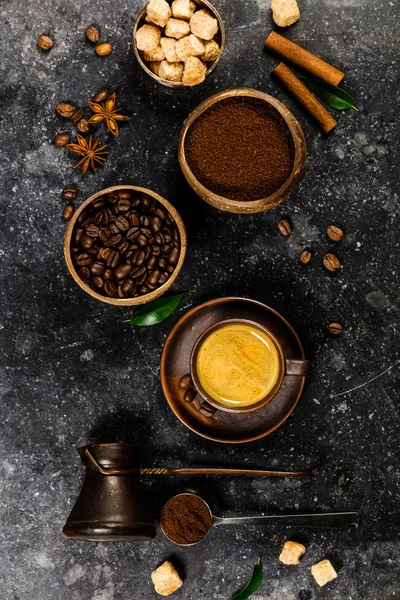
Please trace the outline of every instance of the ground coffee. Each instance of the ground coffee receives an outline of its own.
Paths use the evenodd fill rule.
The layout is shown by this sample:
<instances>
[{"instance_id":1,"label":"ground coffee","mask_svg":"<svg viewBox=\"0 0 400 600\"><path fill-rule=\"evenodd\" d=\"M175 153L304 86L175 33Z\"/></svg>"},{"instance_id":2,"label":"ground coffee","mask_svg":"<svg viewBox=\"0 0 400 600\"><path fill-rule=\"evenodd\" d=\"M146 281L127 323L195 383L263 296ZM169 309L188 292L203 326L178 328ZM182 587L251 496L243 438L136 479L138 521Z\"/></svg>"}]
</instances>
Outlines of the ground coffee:
<instances>
[{"instance_id":1,"label":"ground coffee","mask_svg":"<svg viewBox=\"0 0 400 600\"><path fill-rule=\"evenodd\" d=\"M209 510L205 502L200 498L192 494L182 494L172 498L167 503L162 510L161 519L161 523L165 534L174 542L180 544L190 544L195 543L203 539L210 529L212 525L212 518Z\"/></svg>"},{"instance_id":2,"label":"ground coffee","mask_svg":"<svg viewBox=\"0 0 400 600\"><path fill-rule=\"evenodd\" d=\"M294 147L292 138L284 119L276 109L261 99L243 96L228 98L215 103L196 119L187 132L185 143L185 152L188 164L196 178L209 190L226 198L243 201L251 201L267 197L279 189L291 173L294 159Z\"/></svg>"}]
</instances>

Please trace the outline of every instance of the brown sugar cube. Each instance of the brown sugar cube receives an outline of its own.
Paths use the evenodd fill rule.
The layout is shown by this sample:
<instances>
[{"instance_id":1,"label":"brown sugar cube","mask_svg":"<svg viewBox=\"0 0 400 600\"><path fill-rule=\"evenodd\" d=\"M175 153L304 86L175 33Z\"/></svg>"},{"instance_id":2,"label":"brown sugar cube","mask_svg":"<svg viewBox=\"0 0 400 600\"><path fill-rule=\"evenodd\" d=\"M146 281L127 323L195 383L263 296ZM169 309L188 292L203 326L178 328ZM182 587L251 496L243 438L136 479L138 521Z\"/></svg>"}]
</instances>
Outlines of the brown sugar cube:
<instances>
[{"instance_id":1,"label":"brown sugar cube","mask_svg":"<svg viewBox=\"0 0 400 600\"><path fill-rule=\"evenodd\" d=\"M300 558L306 551L306 547L302 544L296 542L290 541L286 541L282 549L281 553L279 557L280 562L287 565L296 565L300 563Z\"/></svg>"},{"instance_id":2,"label":"brown sugar cube","mask_svg":"<svg viewBox=\"0 0 400 600\"><path fill-rule=\"evenodd\" d=\"M220 49L219 45L213 40L206 40L203 42L204 48L204 53L199 57L200 59L201 60L205 62L209 62L213 61L217 59L219 55Z\"/></svg>"},{"instance_id":3,"label":"brown sugar cube","mask_svg":"<svg viewBox=\"0 0 400 600\"><path fill-rule=\"evenodd\" d=\"M151 0L147 6L146 21L153 23L161 27L165 27L166 23L171 16L171 8L166 0Z\"/></svg>"},{"instance_id":4,"label":"brown sugar cube","mask_svg":"<svg viewBox=\"0 0 400 600\"><path fill-rule=\"evenodd\" d=\"M193 34L198 37L204 40L211 40L218 31L218 22L207 10L203 9L194 13L190 20L190 29Z\"/></svg>"},{"instance_id":5,"label":"brown sugar cube","mask_svg":"<svg viewBox=\"0 0 400 600\"><path fill-rule=\"evenodd\" d=\"M162 37L160 41L161 46L164 51L166 60L169 62L179 62L180 60L175 51L175 47L177 42L175 39L171 38L166 38Z\"/></svg>"},{"instance_id":6,"label":"brown sugar cube","mask_svg":"<svg viewBox=\"0 0 400 600\"><path fill-rule=\"evenodd\" d=\"M186 36L190 33L190 29L189 25L186 21L172 18L167 21L165 28L165 36L174 38L178 39L178 40Z\"/></svg>"},{"instance_id":7,"label":"brown sugar cube","mask_svg":"<svg viewBox=\"0 0 400 600\"><path fill-rule=\"evenodd\" d=\"M188 35L177 42L175 47L175 51L180 60L185 60L191 56L201 56L204 52L205 49L202 41L192 34Z\"/></svg>"},{"instance_id":8,"label":"brown sugar cube","mask_svg":"<svg viewBox=\"0 0 400 600\"><path fill-rule=\"evenodd\" d=\"M161 62L155 61L150 61L147 63L147 67L154 73L159 76L159 74Z\"/></svg>"},{"instance_id":9,"label":"brown sugar cube","mask_svg":"<svg viewBox=\"0 0 400 600\"><path fill-rule=\"evenodd\" d=\"M179 62L175 63L170 63L166 60L164 60L160 63L159 76L162 78L171 81L181 81L183 74L183 64Z\"/></svg>"},{"instance_id":10,"label":"brown sugar cube","mask_svg":"<svg viewBox=\"0 0 400 600\"><path fill-rule=\"evenodd\" d=\"M146 52L143 53L143 57L145 61L161 61L165 59L166 58L165 53L160 43L155 49L150 51Z\"/></svg>"},{"instance_id":11,"label":"brown sugar cube","mask_svg":"<svg viewBox=\"0 0 400 600\"><path fill-rule=\"evenodd\" d=\"M299 20L300 16L300 12L296 0L272 0L271 7L274 22L280 27L287 27L293 24Z\"/></svg>"},{"instance_id":12,"label":"brown sugar cube","mask_svg":"<svg viewBox=\"0 0 400 600\"><path fill-rule=\"evenodd\" d=\"M175 592L181 587L183 582L176 570L170 561L166 561L151 573L151 577L156 591L159 595L167 596Z\"/></svg>"},{"instance_id":13,"label":"brown sugar cube","mask_svg":"<svg viewBox=\"0 0 400 600\"><path fill-rule=\"evenodd\" d=\"M174 0L171 5L172 13L173 17L179 19L189 20L193 15L196 8L196 4L191 0Z\"/></svg>"},{"instance_id":14,"label":"brown sugar cube","mask_svg":"<svg viewBox=\"0 0 400 600\"><path fill-rule=\"evenodd\" d=\"M325 585L337 577L337 574L333 566L329 560L324 560L316 564L311 567L311 572L317 583L321 587Z\"/></svg>"},{"instance_id":15,"label":"brown sugar cube","mask_svg":"<svg viewBox=\"0 0 400 600\"><path fill-rule=\"evenodd\" d=\"M191 86L196 85L201 83L205 80L206 72L206 68L205 64L200 61L197 57L191 56L185 61L185 64L182 81L185 86Z\"/></svg>"},{"instance_id":16,"label":"brown sugar cube","mask_svg":"<svg viewBox=\"0 0 400 600\"><path fill-rule=\"evenodd\" d=\"M136 43L138 49L144 51L149 52L156 49L159 44L161 35L161 31L156 26L146 24L137 30L136 35Z\"/></svg>"}]
</instances>

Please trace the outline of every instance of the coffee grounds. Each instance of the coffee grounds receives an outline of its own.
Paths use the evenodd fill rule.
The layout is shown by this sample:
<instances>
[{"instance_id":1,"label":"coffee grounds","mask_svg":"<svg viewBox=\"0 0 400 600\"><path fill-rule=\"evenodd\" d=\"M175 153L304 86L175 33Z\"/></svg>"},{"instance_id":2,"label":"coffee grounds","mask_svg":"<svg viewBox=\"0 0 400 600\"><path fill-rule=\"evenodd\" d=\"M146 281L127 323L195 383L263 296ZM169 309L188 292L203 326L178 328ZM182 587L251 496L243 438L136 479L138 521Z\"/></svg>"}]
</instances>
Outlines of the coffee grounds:
<instances>
[{"instance_id":1,"label":"coffee grounds","mask_svg":"<svg viewBox=\"0 0 400 600\"><path fill-rule=\"evenodd\" d=\"M209 509L203 500L197 496L184 494L175 497L168 501L162 510L161 519L162 528L167 536L174 542L181 544L191 544L200 541L208 532L212 525L212 519Z\"/></svg>"},{"instance_id":2,"label":"coffee grounds","mask_svg":"<svg viewBox=\"0 0 400 600\"><path fill-rule=\"evenodd\" d=\"M294 145L288 128L283 118L275 108L260 99L240 96L235 98L228 98L217 102L198 117L188 130L185 142L185 152L188 165L199 182L212 192L229 199L244 201L250 201L266 198L279 189L289 176L292 170L294 158Z\"/></svg>"}]
</instances>

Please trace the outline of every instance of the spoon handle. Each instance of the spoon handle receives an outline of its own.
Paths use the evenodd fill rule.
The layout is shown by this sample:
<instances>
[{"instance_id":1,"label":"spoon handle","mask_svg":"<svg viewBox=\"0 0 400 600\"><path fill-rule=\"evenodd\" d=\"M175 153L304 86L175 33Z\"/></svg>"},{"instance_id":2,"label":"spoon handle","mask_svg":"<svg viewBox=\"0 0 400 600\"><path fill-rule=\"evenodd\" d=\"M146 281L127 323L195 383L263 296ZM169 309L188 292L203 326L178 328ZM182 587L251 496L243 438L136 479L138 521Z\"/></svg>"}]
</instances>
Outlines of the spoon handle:
<instances>
[{"instance_id":1,"label":"spoon handle","mask_svg":"<svg viewBox=\"0 0 400 600\"><path fill-rule=\"evenodd\" d=\"M312 476L312 472L294 472L280 471L245 469L219 468L197 467L191 468L169 468L156 467L152 468L141 468L140 473L143 475L162 475L167 474L174 475L243 475L258 476L281 477L307 478Z\"/></svg>"},{"instance_id":2,"label":"spoon handle","mask_svg":"<svg viewBox=\"0 0 400 600\"><path fill-rule=\"evenodd\" d=\"M325 528L348 527L358 527L360 522L360 515L356 512L343 512L339 513L302 514L290 515L274 515L250 517L235 517L231 518L213 517L215 526L220 524L227 525L259 525L261 526L275 524L293 527L312 527Z\"/></svg>"}]
</instances>

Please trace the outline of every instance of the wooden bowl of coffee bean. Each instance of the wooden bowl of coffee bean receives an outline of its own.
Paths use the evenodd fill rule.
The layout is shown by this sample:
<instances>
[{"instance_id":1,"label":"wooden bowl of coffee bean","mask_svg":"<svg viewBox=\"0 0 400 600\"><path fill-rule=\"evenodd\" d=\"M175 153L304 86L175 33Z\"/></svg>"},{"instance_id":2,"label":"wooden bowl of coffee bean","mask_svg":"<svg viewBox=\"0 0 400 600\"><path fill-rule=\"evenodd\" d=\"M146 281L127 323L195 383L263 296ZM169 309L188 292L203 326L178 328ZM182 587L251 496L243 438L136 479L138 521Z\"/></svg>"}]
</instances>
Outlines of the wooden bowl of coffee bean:
<instances>
[{"instance_id":1,"label":"wooden bowl of coffee bean","mask_svg":"<svg viewBox=\"0 0 400 600\"><path fill-rule=\"evenodd\" d=\"M157 298L166 292L177 278L185 257L187 244L184 224L176 209L165 199L149 189L127 185L121 185L108 188L98 192L84 202L69 222L64 241L64 255L70 273L80 287L94 298L113 305L126 306L144 304Z\"/></svg>"},{"instance_id":2,"label":"wooden bowl of coffee bean","mask_svg":"<svg viewBox=\"0 0 400 600\"><path fill-rule=\"evenodd\" d=\"M184 123L180 136L178 153L181 169L187 181L198 196L216 208L233 213L253 213L265 211L278 205L291 194L302 177L306 158L306 144L302 128L292 113L277 99L260 91L249 88L236 88L217 93L204 101L192 111Z\"/></svg>"}]
</instances>

